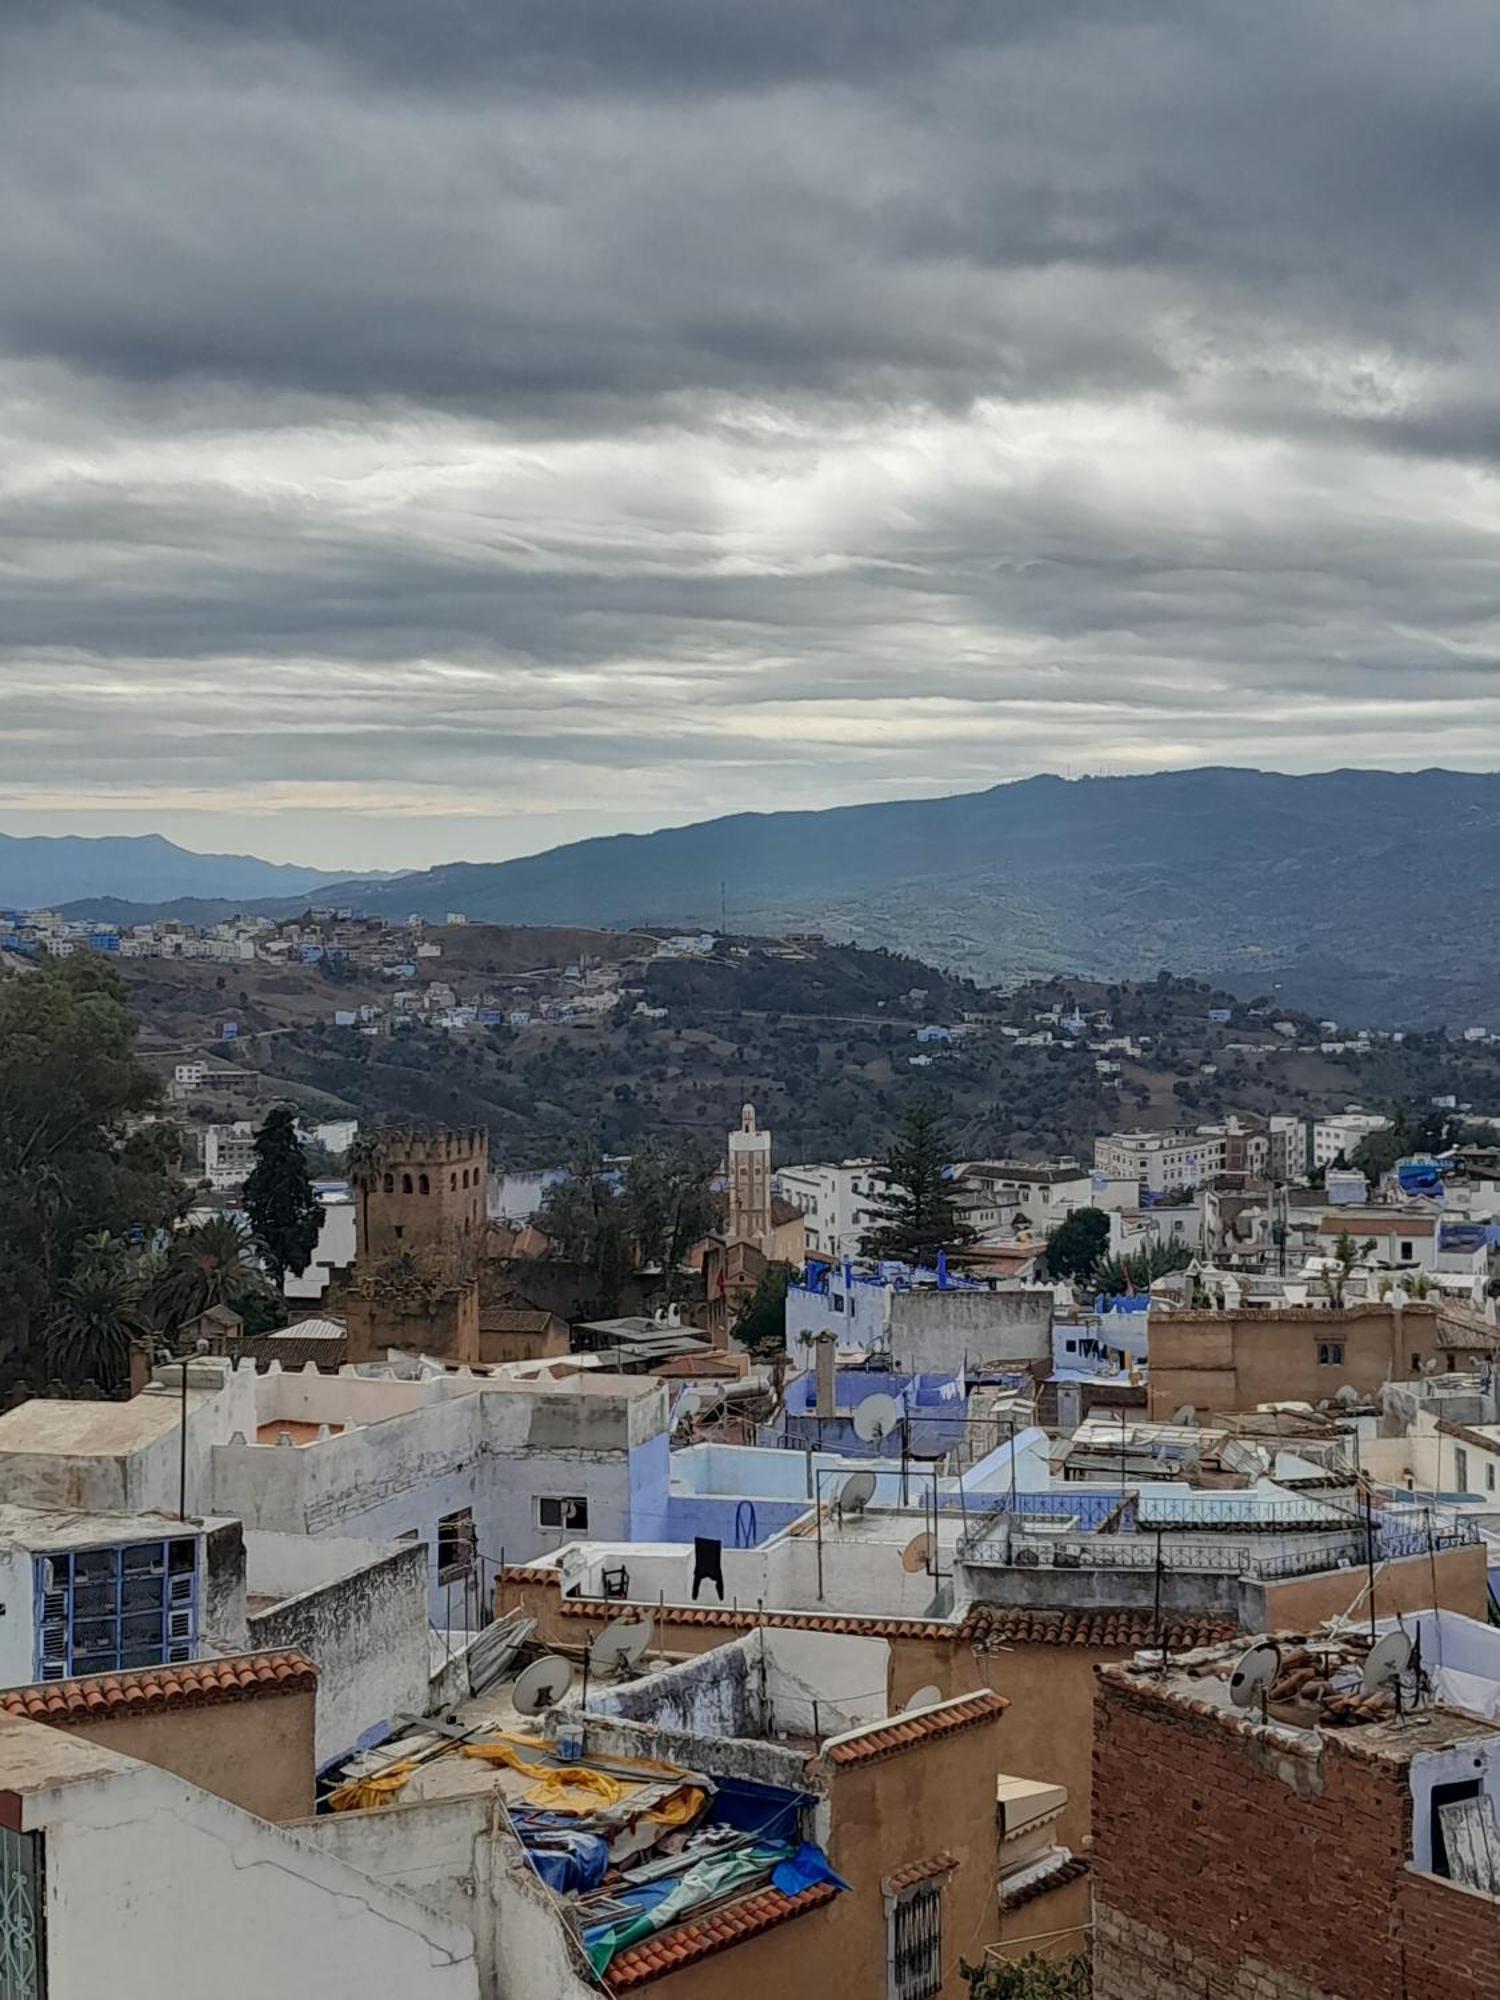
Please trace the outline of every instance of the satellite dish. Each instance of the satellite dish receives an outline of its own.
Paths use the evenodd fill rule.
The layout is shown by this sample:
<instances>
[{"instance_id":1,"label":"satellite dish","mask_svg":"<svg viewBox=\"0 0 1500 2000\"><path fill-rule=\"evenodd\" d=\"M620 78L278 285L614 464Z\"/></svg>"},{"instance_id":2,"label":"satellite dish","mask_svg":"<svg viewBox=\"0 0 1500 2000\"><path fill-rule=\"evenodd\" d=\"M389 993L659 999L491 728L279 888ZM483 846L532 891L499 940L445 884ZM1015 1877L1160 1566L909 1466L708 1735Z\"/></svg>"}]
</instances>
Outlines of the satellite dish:
<instances>
[{"instance_id":1,"label":"satellite dish","mask_svg":"<svg viewBox=\"0 0 1500 2000\"><path fill-rule=\"evenodd\" d=\"M903 1550L901 1556L902 1568L909 1573L916 1573L930 1568L934 1547L934 1539L930 1532L922 1532L913 1537Z\"/></svg>"},{"instance_id":2,"label":"satellite dish","mask_svg":"<svg viewBox=\"0 0 1500 2000\"><path fill-rule=\"evenodd\" d=\"M558 1656L544 1656L525 1669L515 1682L512 1694L513 1705L521 1715L534 1715L560 1702L569 1691L572 1681L572 1667L568 1661Z\"/></svg>"},{"instance_id":3,"label":"satellite dish","mask_svg":"<svg viewBox=\"0 0 1500 2000\"><path fill-rule=\"evenodd\" d=\"M876 1490L875 1476L867 1471L857 1471L845 1480L837 1495L835 1504L841 1513L861 1513L873 1498Z\"/></svg>"},{"instance_id":4,"label":"satellite dish","mask_svg":"<svg viewBox=\"0 0 1500 2000\"><path fill-rule=\"evenodd\" d=\"M1236 1707L1247 1708L1260 1696L1263 1700L1277 1674L1280 1664L1280 1650L1273 1641L1265 1640L1249 1648L1239 1659L1229 1681L1230 1699Z\"/></svg>"},{"instance_id":5,"label":"satellite dish","mask_svg":"<svg viewBox=\"0 0 1500 2000\"><path fill-rule=\"evenodd\" d=\"M1172 1420L1174 1425L1185 1426L1191 1426L1196 1424L1196 1411L1195 1406L1187 1405L1181 1407L1176 1411Z\"/></svg>"},{"instance_id":6,"label":"satellite dish","mask_svg":"<svg viewBox=\"0 0 1500 2000\"><path fill-rule=\"evenodd\" d=\"M1336 1401L1344 1409L1354 1408L1360 1403L1362 1399L1358 1390L1350 1384L1345 1384L1336 1391Z\"/></svg>"},{"instance_id":7,"label":"satellite dish","mask_svg":"<svg viewBox=\"0 0 1500 2000\"><path fill-rule=\"evenodd\" d=\"M618 1618L605 1627L593 1644L590 1657L593 1667L625 1671L636 1666L644 1656L654 1637L654 1625L651 1617L641 1618Z\"/></svg>"},{"instance_id":8,"label":"satellite dish","mask_svg":"<svg viewBox=\"0 0 1500 2000\"><path fill-rule=\"evenodd\" d=\"M1399 1630L1384 1636L1373 1646L1365 1661L1362 1678L1364 1691L1368 1693L1397 1690L1402 1676L1410 1665L1413 1649L1412 1639Z\"/></svg>"},{"instance_id":9,"label":"satellite dish","mask_svg":"<svg viewBox=\"0 0 1500 2000\"><path fill-rule=\"evenodd\" d=\"M940 1689L936 1685L929 1684L917 1690L903 1703L901 1712L906 1713L922 1709L939 1704L943 1699Z\"/></svg>"},{"instance_id":10,"label":"satellite dish","mask_svg":"<svg viewBox=\"0 0 1500 2000\"><path fill-rule=\"evenodd\" d=\"M866 1443L878 1443L895 1432L902 1420L903 1411L900 1404L890 1395L878 1394L864 1399L857 1407L853 1420L853 1427L857 1436Z\"/></svg>"}]
</instances>

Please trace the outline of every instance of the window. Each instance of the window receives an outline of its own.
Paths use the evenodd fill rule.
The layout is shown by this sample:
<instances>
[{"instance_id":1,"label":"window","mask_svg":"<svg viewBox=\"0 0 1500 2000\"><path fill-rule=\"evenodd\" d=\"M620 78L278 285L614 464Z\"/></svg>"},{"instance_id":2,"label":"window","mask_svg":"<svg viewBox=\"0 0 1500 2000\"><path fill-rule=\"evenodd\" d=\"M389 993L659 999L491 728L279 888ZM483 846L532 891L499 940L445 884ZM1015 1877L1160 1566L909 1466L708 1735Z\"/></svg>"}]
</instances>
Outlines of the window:
<instances>
[{"instance_id":1,"label":"window","mask_svg":"<svg viewBox=\"0 0 1500 2000\"><path fill-rule=\"evenodd\" d=\"M450 1174L450 1191L457 1191L458 1185L458 1177L455 1171Z\"/></svg>"},{"instance_id":2,"label":"window","mask_svg":"<svg viewBox=\"0 0 1500 2000\"><path fill-rule=\"evenodd\" d=\"M409 1173L403 1173L401 1193L409 1195L414 1192L412 1175Z\"/></svg>"},{"instance_id":3,"label":"window","mask_svg":"<svg viewBox=\"0 0 1500 2000\"><path fill-rule=\"evenodd\" d=\"M535 1503L536 1521L538 1528L555 1530L564 1529L578 1531L588 1528L588 1503L585 1497L538 1496Z\"/></svg>"},{"instance_id":4,"label":"window","mask_svg":"<svg viewBox=\"0 0 1500 2000\"><path fill-rule=\"evenodd\" d=\"M1488 1461L1485 1467L1485 1483L1486 1491L1493 1493L1496 1489L1496 1471L1493 1461Z\"/></svg>"},{"instance_id":5,"label":"window","mask_svg":"<svg viewBox=\"0 0 1500 2000\"><path fill-rule=\"evenodd\" d=\"M1413 1261L1415 1246L1413 1241L1402 1239L1400 1243L1400 1259L1404 1262Z\"/></svg>"},{"instance_id":6,"label":"window","mask_svg":"<svg viewBox=\"0 0 1500 2000\"><path fill-rule=\"evenodd\" d=\"M1457 1491L1466 1493L1469 1489L1469 1476L1468 1453L1464 1448L1456 1447L1454 1456L1455 1460L1455 1483Z\"/></svg>"},{"instance_id":7,"label":"window","mask_svg":"<svg viewBox=\"0 0 1500 2000\"><path fill-rule=\"evenodd\" d=\"M382 1191L386 1194L390 1194L394 1192L394 1177L392 1173L388 1172L383 1175L382 1182Z\"/></svg>"},{"instance_id":8,"label":"window","mask_svg":"<svg viewBox=\"0 0 1500 2000\"><path fill-rule=\"evenodd\" d=\"M42 1833L22 1833L0 1828L0 1994L7 2000L42 2000L46 1959Z\"/></svg>"},{"instance_id":9,"label":"window","mask_svg":"<svg viewBox=\"0 0 1500 2000\"><path fill-rule=\"evenodd\" d=\"M37 1679L58 1680L73 1674L118 1671L189 1660L197 1656L198 1566L196 1537L184 1537L111 1547L68 1550L34 1558Z\"/></svg>"},{"instance_id":10,"label":"window","mask_svg":"<svg viewBox=\"0 0 1500 2000\"><path fill-rule=\"evenodd\" d=\"M830 1302L833 1312L841 1314L845 1312L845 1302L842 1294L832 1293L830 1297Z\"/></svg>"},{"instance_id":11,"label":"window","mask_svg":"<svg viewBox=\"0 0 1500 2000\"><path fill-rule=\"evenodd\" d=\"M425 1173L419 1175L418 1186L418 1192L422 1195L427 1195L431 1193L429 1176Z\"/></svg>"},{"instance_id":12,"label":"window","mask_svg":"<svg viewBox=\"0 0 1500 2000\"><path fill-rule=\"evenodd\" d=\"M1318 1350L1318 1360L1321 1365L1341 1365L1344 1357L1343 1342L1332 1341L1319 1343Z\"/></svg>"},{"instance_id":13,"label":"window","mask_svg":"<svg viewBox=\"0 0 1500 2000\"><path fill-rule=\"evenodd\" d=\"M442 1583L467 1575L473 1568L475 1552L475 1533L472 1510L464 1508L439 1519L437 1548L438 1580Z\"/></svg>"},{"instance_id":14,"label":"window","mask_svg":"<svg viewBox=\"0 0 1500 2000\"><path fill-rule=\"evenodd\" d=\"M941 1897L945 1878L940 1877L920 1883L888 1900L888 2000L930 2000L942 1991Z\"/></svg>"}]
</instances>

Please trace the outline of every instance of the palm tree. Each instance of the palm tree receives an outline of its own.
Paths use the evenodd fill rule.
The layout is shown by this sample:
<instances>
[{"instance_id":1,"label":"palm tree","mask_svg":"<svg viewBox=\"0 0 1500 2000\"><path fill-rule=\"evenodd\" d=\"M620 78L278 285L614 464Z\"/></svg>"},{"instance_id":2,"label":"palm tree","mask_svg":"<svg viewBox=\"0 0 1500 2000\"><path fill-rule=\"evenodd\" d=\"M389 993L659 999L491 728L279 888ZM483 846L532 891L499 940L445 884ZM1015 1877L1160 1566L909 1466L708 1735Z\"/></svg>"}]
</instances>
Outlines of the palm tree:
<instances>
[{"instance_id":1,"label":"palm tree","mask_svg":"<svg viewBox=\"0 0 1500 2000\"><path fill-rule=\"evenodd\" d=\"M48 1361L55 1378L75 1386L93 1380L110 1394L128 1381L131 1345L149 1330L145 1277L124 1243L104 1232L85 1238L47 1326Z\"/></svg>"},{"instance_id":2,"label":"palm tree","mask_svg":"<svg viewBox=\"0 0 1500 2000\"><path fill-rule=\"evenodd\" d=\"M360 1132L355 1135L346 1155L346 1172L348 1180L358 1193L360 1202L358 1240L359 1254L366 1254L368 1241L368 1198L378 1183L383 1164L383 1146L374 1135Z\"/></svg>"},{"instance_id":3,"label":"palm tree","mask_svg":"<svg viewBox=\"0 0 1500 2000\"><path fill-rule=\"evenodd\" d=\"M254 1240L227 1216L216 1216L176 1233L168 1249L164 1267L152 1288L150 1302L153 1319L162 1330L171 1333L216 1305L239 1310L247 1298L257 1298L268 1289L256 1259Z\"/></svg>"}]
</instances>

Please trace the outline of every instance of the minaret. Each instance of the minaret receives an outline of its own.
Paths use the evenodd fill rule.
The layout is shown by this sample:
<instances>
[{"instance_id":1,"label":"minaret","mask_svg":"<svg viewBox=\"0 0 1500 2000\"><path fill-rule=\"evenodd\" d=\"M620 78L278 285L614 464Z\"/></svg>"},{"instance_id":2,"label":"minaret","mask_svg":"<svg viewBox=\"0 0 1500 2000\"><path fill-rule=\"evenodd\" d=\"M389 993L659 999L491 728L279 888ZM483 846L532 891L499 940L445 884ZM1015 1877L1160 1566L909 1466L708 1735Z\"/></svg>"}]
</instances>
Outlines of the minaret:
<instances>
[{"instance_id":1,"label":"minaret","mask_svg":"<svg viewBox=\"0 0 1500 2000\"><path fill-rule=\"evenodd\" d=\"M768 1251L772 1228L771 1193L771 1134L758 1131L753 1104L743 1105L740 1128L728 1134L728 1190L726 1228L728 1241L746 1240L764 1252Z\"/></svg>"}]
</instances>

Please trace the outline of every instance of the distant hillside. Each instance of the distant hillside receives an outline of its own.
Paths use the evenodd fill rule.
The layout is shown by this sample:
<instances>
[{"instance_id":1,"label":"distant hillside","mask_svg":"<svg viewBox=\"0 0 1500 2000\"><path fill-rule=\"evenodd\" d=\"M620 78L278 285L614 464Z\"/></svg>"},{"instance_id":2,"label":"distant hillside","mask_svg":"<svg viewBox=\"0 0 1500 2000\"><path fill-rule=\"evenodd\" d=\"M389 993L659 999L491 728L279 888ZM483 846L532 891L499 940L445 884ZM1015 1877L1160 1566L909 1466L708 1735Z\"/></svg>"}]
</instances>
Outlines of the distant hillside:
<instances>
[{"instance_id":1,"label":"distant hillside","mask_svg":"<svg viewBox=\"0 0 1500 2000\"><path fill-rule=\"evenodd\" d=\"M795 813L743 814L652 834L595 839L498 865L452 864L378 887L349 885L338 892L371 911L439 917L450 908L502 923L715 925L723 886L737 931L816 927L836 938L899 949L985 981L1010 981L1060 970L1113 979L1146 977L1166 966L1246 993L1280 988L1284 1000L1348 1020L1390 1025L1500 1021L1500 993L1489 974L1500 940L1500 774L1337 772L1302 777L1220 768L1106 779L1035 778L964 796Z\"/></svg>"},{"instance_id":2,"label":"distant hillside","mask_svg":"<svg viewBox=\"0 0 1500 2000\"><path fill-rule=\"evenodd\" d=\"M84 899L120 898L135 904L162 904L181 898L211 899L237 907L249 899L296 897L327 882L328 871L266 862L252 856L193 853L156 834L131 837L20 837L0 834L0 905L27 907L56 906Z\"/></svg>"}]
</instances>

